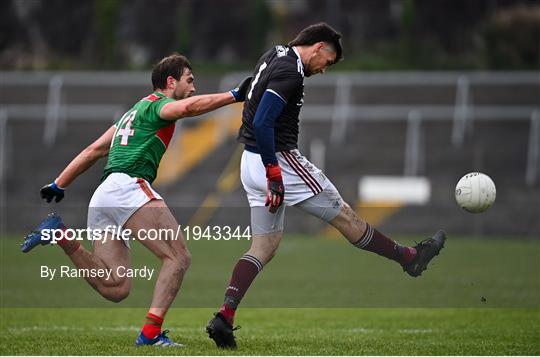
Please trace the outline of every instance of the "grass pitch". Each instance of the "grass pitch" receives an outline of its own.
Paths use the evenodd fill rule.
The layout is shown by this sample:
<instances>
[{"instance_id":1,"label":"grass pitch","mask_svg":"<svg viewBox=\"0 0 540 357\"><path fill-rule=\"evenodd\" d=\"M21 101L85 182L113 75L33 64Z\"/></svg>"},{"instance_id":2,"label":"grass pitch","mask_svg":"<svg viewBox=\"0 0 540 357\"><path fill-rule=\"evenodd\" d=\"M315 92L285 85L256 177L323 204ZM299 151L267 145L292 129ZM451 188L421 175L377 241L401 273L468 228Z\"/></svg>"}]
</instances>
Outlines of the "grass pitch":
<instances>
[{"instance_id":1,"label":"grass pitch","mask_svg":"<svg viewBox=\"0 0 540 357\"><path fill-rule=\"evenodd\" d=\"M1 354L38 355L184 355L246 354L251 355L492 355L536 355L540 354L539 339L539 309L438 309L391 308L387 309L363 308L347 309L323 309L319 308L295 309L274 308L266 309L247 308L239 311L238 321L245 326L236 333L239 346L237 351L219 351L203 331L213 309L172 309L167 318L167 327L171 329L170 336L175 340L185 344L185 348L168 349L147 347L139 348L132 346L146 309L115 308L89 309L30 308L26 309L6 309L2 311L2 331L0 349Z\"/></svg>"},{"instance_id":2,"label":"grass pitch","mask_svg":"<svg viewBox=\"0 0 540 357\"><path fill-rule=\"evenodd\" d=\"M498 355L502 354L540 355L540 244L532 241L503 239L485 240L450 237L443 252L420 279L410 278L395 264L370 253L359 251L342 241L319 237L287 236L274 260L258 278L243 302L236 321L244 327L236 333L239 345L238 351L219 351L205 333L203 329L222 299L222 295L233 265L249 244L245 242L188 242L194 260L180 293L165 322L172 338L186 345L183 349L135 348L133 343L142 323L155 281L134 280L132 295L120 304L107 303L80 279L57 279L50 281L39 277L40 265L56 266L69 263L57 247L39 247L26 256L18 252L19 240L0 238L1 272L0 353L26 355L74 354L120 355L185 354L191 355L236 354L259 355L447 355ZM133 266L159 266L154 258L135 242L133 246Z\"/></svg>"}]
</instances>

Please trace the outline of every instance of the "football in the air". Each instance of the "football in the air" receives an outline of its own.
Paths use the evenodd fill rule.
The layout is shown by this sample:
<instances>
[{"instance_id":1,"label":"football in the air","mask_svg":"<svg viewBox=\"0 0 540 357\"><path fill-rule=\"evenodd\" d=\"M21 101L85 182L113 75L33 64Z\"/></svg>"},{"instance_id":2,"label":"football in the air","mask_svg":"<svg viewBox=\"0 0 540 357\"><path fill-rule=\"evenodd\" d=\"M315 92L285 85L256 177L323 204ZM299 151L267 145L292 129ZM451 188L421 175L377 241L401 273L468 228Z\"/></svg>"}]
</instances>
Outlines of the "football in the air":
<instances>
[{"instance_id":1,"label":"football in the air","mask_svg":"<svg viewBox=\"0 0 540 357\"><path fill-rule=\"evenodd\" d=\"M496 197L496 188L494 183L490 177L480 172L471 172L462 177L457 184L455 191L455 197L458 204L465 210L472 213L477 213L484 212L493 205Z\"/></svg>"}]
</instances>

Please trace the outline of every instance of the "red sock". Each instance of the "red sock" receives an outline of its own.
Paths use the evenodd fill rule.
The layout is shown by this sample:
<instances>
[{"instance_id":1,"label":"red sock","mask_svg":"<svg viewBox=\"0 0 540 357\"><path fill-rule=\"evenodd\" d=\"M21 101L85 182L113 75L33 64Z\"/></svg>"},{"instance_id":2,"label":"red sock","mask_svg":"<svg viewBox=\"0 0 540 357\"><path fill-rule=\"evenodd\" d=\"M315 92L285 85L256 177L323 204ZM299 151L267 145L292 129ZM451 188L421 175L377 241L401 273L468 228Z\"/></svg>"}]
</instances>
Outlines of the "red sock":
<instances>
[{"instance_id":1,"label":"red sock","mask_svg":"<svg viewBox=\"0 0 540 357\"><path fill-rule=\"evenodd\" d=\"M416 250L411 247L405 247L400 245L373 228L368 224L366 224L366 230L362 236L354 245L359 248L370 251L395 261L403 265L412 261L416 254Z\"/></svg>"},{"instance_id":2,"label":"red sock","mask_svg":"<svg viewBox=\"0 0 540 357\"><path fill-rule=\"evenodd\" d=\"M161 327L163 322L163 318L149 312L146 316L146 322L143 326L142 330L142 334L147 338L149 339L153 339L157 337L161 332Z\"/></svg>"},{"instance_id":3,"label":"red sock","mask_svg":"<svg viewBox=\"0 0 540 357\"><path fill-rule=\"evenodd\" d=\"M399 260L396 260L402 265L410 263L415 257L417 252L415 248L411 247L407 247L398 245L398 250L402 250L400 252L400 256Z\"/></svg>"},{"instance_id":4,"label":"red sock","mask_svg":"<svg viewBox=\"0 0 540 357\"><path fill-rule=\"evenodd\" d=\"M224 303L220 309L219 312L226 320L229 324L233 325L234 321L235 311L229 304L225 303Z\"/></svg>"},{"instance_id":5,"label":"red sock","mask_svg":"<svg viewBox=\"0 0 540 357\"><path fill-rule=\"evenodd\" d=\"M225 301L220 310L219 311L226 320L232 325L234 321L235 310L258 273L262 270L263 266L261 262L255 257L246 253L240 258L235 267L229 284L225 293Z\"/></svg>"},{"instance_id":6,"label":"red sock","mask_svg":"<svg viewBox=\"0 0 540 357\"><path fill-rule=\"evenodd\" d=\"M63 234L62 235L59 239L55 240L58 246L60 246L68 256L73 254L76 250L77 251L80 246L79 242L75 240L69 240L65 238ZM62 230L64 232L66 231L66 227L63 227Z\"/></svg>"}]
</instances>

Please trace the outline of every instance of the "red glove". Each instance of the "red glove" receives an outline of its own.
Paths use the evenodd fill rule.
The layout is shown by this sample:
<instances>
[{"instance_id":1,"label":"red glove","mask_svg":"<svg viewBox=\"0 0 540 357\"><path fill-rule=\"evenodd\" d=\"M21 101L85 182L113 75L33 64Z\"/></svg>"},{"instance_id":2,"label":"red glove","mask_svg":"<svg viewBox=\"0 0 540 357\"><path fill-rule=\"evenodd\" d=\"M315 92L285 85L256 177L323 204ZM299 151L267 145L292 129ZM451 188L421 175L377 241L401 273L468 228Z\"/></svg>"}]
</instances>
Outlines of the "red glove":
<instances>
[{"instance_id":1,"label":"red glove","mask_svg":"<svg viewBox=\"0 0 540 357\"><path fill-rule=\"evenodd\" d=\"M285 191L281 174L281 169L279 164L266 164L267 190L267 196L265 206L269 206L269 213L275 213L282 204L284 200L284 195Z\"/></svg>"}]
</instances>

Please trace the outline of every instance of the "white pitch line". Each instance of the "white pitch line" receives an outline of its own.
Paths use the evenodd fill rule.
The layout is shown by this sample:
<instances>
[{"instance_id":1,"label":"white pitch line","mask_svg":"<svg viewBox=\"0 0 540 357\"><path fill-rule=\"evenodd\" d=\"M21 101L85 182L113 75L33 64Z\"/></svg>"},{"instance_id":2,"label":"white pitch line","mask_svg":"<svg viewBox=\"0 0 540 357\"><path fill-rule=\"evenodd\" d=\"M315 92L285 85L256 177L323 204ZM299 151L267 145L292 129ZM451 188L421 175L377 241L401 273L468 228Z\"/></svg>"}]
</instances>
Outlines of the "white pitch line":
<instances>
[{"instance_id":1,"label":"white pitch line","mask_svg":"<svg viewBox=\"0 0 540 357\"><path fill-rule=\"evenodd\" d=\"M381 331L376 329L360 328L354 328L347 330L354 333L377 333Z\"/></svg>"},{"instance_id":2,"label":"white pitch line","mask_svg":"<svg viewBox=\"0 0 540 357\"><path fill-rule=\"evenodd\" d=\"M33 325L35 326L12 327L8 327L8 331L16 333L20 333L34 331L104 331L127 332L137 332L141 330L141 326L109 326L81 327L70 326L54 325L45 326L41 325ZM202 331L202 328L194 328L180 327L168 326L171 330L176 331Z\"/></svg>"},{"instance_id":3,"label":"white pitch line","mask_svg":"<svg viewBox=\"0 0 540 357\"><path fill-rule=\"evenodd\" d=\"M357 327L359 328L344 329L343 331L347 333L358 333L371 334L391 332L391 330L381 329L376 329ZM411 334L423 334L432 333L435 331L432 329L398 329L397 331L398 333Z\"/></svg>"},{"instance_id":4,"label":"white pitch line","mask_svg":"<svg viewBox=\"0 0 540 357\"><path fill-rule=\"evenodd\" d=\"M357 328L337 329L334 331L339 331L345 333L355 333L368 334L381 333L384 331L381 329L373 329L369 328L357 327Z\"/></svg>"},{"instance_id":5,"label":"white pitch line","mask_svg":"<svg viewBox=\"0 0 540 357\"><path fill-rule=\"evenodd\" d=\"M15 333L21 333L35 331L103 331L126 332L138 332L142 328L139 326L97 326L81 327L58 325L50 325L48 326L38 325L33 326L13 327L8 327L8 331ZM359 327L358 328L344 329L343 332L350 333L372 334L385 332L381 329L374 329ZM436 332L432 329L400 329L396 332L407 334L426 334ZM202 328L198 328L175 326L168 326L172 331L193 332L198 332L202 331Z\"/></svg>"},{"instance_id":6,"label":"white pitch line","mask_svg":"<svg viewBox=\"0 0 540 357\"><path fill-rule=\"evenodd\" d=\"M432 333L435 332L431 329L401 329L397 331L401 333L414 334Z\"/></svg>"}]
</instances>

